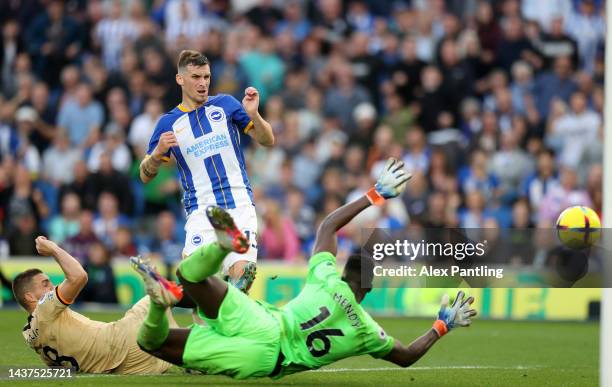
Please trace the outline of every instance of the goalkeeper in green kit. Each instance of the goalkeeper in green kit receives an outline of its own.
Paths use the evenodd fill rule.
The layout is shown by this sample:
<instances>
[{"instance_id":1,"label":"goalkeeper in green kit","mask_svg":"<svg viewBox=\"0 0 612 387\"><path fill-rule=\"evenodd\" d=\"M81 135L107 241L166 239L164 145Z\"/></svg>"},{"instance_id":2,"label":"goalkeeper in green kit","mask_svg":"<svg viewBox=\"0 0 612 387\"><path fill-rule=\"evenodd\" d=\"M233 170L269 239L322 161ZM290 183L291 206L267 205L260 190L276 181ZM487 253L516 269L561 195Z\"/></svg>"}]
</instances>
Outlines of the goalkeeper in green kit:
<instances>
[{"instance_id":1,"label":"goalkeeper in green kit","mask_svg":"<svg viewBox=\"0 0 612 387\"><path fill-rule=\"evenodd\" d=\"M451 306L447 296L443 297L440 311L433 327L407 346L387 334L359 304L371 289L372 265L358 255L349 258L340 277L336 268L336 232L367 207L398 196L411 176L402 169L403 163L390 158L381 176L374 187L362 197L335 210L324 219L317 232L313 254L309 262L306 283L300 294L284 306L279 308L253 300L216 276L226 255L231 252L243 253L250 247L247 238L237 229L231 216L221 208L208 206L206 213L217 234L217 242L201 247L180 263L177 272L181 285L176 285L160 276L148 262L138 258L131 258L133 266L143 278L152 302L148 314L138 334L138 343L141 348L151 354L176 365L210 374L223 374L239 379L254 377L266 377L277 378L297 372L317 368L348 357L369 354L404 367L410 366L425 354L431 346L452 328L469 325L476 311L471 308L473 296L464 300L464 293L460 291ZM206 322L206 326L194 325L190 328L170 329L165 311L181 299L183 290L197 303L199 316Z\"/></svg>"}]
</instances>

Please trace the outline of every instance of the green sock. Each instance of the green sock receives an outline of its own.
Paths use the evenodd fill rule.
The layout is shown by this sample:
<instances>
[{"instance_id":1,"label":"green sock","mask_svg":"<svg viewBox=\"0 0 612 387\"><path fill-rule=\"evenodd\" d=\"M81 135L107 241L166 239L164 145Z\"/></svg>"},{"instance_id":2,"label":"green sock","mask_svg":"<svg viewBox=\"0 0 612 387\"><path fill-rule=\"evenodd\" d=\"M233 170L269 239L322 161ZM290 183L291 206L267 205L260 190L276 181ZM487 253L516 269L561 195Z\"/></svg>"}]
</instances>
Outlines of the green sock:
<instances>
[{"instance_id":1,"label":"green sock","mask_svg":"<svg viewBox=\"0 0 612 387\"><path fill-rule=\"evenodd\" d=\"M169 331L169 324L166 312L166 307L151 301L150 304L148 314L140 328L138 334L137 341L140 346L148 350L155 350L161 347L168 335Z\"/></svg>"},{"instance_id":2,"label":"green sock","mask_svg":"<svg viewBox=\"0 0 612 387\"><path fill-rule=\"evenodd\" d=\"M215 242L198 248L190 255L182 261L180 262L179 267L182 277L187 281L194 283L200 282L218 272L224 259L230 251L220 246L219 244Z\"/></svg>"}]
</instances>

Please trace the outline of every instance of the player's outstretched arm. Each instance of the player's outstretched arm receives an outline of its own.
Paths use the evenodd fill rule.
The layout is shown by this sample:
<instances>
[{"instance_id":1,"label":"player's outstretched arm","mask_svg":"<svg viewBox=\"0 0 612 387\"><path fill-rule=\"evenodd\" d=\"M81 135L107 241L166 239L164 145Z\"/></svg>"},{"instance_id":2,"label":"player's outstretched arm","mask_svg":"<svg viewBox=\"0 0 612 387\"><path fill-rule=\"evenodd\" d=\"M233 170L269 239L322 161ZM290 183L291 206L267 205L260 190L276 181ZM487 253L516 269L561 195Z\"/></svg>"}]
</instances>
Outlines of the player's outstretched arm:
<instances>
[{"instance_id":1,"label":"player's outstretched arm","mask_svg":"<svg viewBox=\"0 0 612 387\"><path fill-rule=\"evenodd\" d=\"M247 133L260 144L266 146L273 146L275 141L274 134L271 125L258 113L259 103L259 92L253 87L248 87L245 91L245 96L242 101L243 106L247 114L253 123L253 128Z\"/></svg>"},{"instance_id":2,"label":"player's outstretched arm","mask_svg":"<svg viewBox=\"0 0 612 387\"><path fill-rule=\"evenodd\" d=\"M465 295L463 291L459 291L452 305L448 307L449 297L445 294L442 298L441 307L438 316L431 329L407 346L396 340L393 349L383 359L403 367L407 367L413 364L423 356L428 351L431 346L452 329L456 327L468 327L471 323L471 318L476 316L477 312L470 308L475 299L471 296L464 300Z\"/></svg>"},{"instance_id":3,"label":"player's outstretched arm","mask_svg":"<svg viewBox=\"0 0 612 387\"><path fill-rule=\"evenodd\" d=\"M336 232L349 222L357 215L372 204L380 205L387 199L394 198L400 195L405 188L405 183L411 178L411 174L403 170L404 163L393 158L389 158L381 175L374 186L363 196L358 199L339 208L327 215L321 223L317 231L313 253L314 254L325 251L336 254L337 246Z\"/></svg>"},{"instance_id":4,"label":"player's outstretched arm","mask_svg":"<svg viewBox=\"0 0 612 387\"><path fill-rule=\"evenodd\" d=\"M169 131L161 134L158 142L151 154L145 156L140 165L140 178L145 184L151 181L156 176L163 161L171 147L178 146L178 142L174 133L174 132Z\"/></svg>"},{"instance_id":5,"label":"player's outstretched arm","mask_svg":"<svg viewBox=\"0 0 612 387\"><path fill-rule=\"evenodd\" d=\"M45 256L52 256L61 268L65 275L65 279L58 287L60 296L64 302L69 304L73 302L87 283L88 277L86 272L78 261L55 243L43 236L36 237L36 248L39 254Z\"/></svg>"},{"instance_id":6,"label":"player's outstretched arm","mask_svg":"<svg viewBox=\"0 0 612 387\"><path fill-rule=\"evenodd\" d=\"M431 329L415 340L410 345L405 346L398 340L395 341L394 346L390 353L383 358L383 359L393 363L402 367L409 367L421 358L429 349L440 338L434 330Z\"/></svg>"}]
</instances>

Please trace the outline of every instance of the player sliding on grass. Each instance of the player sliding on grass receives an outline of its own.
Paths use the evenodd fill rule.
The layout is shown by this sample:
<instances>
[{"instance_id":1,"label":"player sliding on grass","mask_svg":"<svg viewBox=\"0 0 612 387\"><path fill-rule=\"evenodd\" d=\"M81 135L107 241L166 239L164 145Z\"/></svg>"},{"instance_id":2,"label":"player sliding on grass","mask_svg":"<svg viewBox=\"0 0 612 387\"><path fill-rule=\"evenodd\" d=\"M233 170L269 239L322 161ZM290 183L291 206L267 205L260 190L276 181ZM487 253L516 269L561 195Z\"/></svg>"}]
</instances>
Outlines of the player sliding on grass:
<instances>
[{"instance_id":1,"label":"player sliding on grass","mask_svg":"<svg viewBox=\"0 0 612 387\"><path fill-rule=\"evenodd\" d=\"M36 249L42 256L52 256L64 272L65 278L63 282L54 287L48 276L38 269L29 269L19 274L13 281L13 292L18 302L29 314L27 323L23 329L23 335L28 345L37 352L47 365L70 367L80 372L95 373L138 374L150 374L166 372L172 365L143 352L136 344L137 329L146 317L150 297L143 298L128 311L122 319L110 323L95 321L73 311L69 307L77 297L88 281L87 274L79 262L53 242L42 236L36 239ZM170 315L167 320L175 327L177 325ZM159 284L164 284L165 279L159 278Z\"/></svg>"},{"instance_id":2,"label":"player sliding on grass","mask_svg":"<svg viewBox=\"0 0 612 387\"><path fill-rule=\"evenodd\" d=\"M401 169L403 163L390 159L376 185L364 196L336 210L327 216L318 229L305 286L299 295L283 307L279 308L257 302L214 276L228 252L244 253L249 247L246 237L239 231L228 213L217 207L208 207L206 213L217 234L217 242L202 246L180 263L177 273L186 292L196 302L200 316L207 322L206 326L195 325L190 329L170 329L165 311L181 298L179 286L169 288L158 282L154 269L136 258L131 258L135 268L142 276L152 300L148 315L138 334L138 344L149 353L174 364L212 374L224 374L235 378L266 377L278 378L296 372L318 368L347 357L367 354L407 367L419 359L442 336L454 327L471 325L470 318L477 314L472 308L473 297L464 300L464 292L459 292L452 306L448 307L448 297L444 297L438 317L432 328L406 347L385 333L360 304L371 287L371 283L361 284L361 256L352 256L348 261L341 277L336 270L336 232L373 203L381 203L400 194L410 176Z\"/></svg>"}]
</instances>

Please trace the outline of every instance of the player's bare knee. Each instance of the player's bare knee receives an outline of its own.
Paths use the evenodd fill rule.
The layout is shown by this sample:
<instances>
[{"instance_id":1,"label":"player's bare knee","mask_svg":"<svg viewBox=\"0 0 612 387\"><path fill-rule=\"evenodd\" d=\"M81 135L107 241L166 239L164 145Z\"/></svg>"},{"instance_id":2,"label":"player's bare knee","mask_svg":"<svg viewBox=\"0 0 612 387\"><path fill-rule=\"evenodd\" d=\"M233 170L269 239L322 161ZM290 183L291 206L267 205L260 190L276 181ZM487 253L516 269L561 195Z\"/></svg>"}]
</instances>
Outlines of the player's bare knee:
<instances>
[{"instance_id":1,"label":"player's bare knee","mask_svg":"<svg viewBox=\"0 0 612 387\"><path fill-rule=\"evenodd\" d=\"M244 269L245 266L248 261L240 260L241 261L237 261L228 268L228 270L227 274L230 278L234 279L238 279L243 273Z\"/></svg>"}]
</instances>

